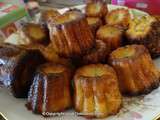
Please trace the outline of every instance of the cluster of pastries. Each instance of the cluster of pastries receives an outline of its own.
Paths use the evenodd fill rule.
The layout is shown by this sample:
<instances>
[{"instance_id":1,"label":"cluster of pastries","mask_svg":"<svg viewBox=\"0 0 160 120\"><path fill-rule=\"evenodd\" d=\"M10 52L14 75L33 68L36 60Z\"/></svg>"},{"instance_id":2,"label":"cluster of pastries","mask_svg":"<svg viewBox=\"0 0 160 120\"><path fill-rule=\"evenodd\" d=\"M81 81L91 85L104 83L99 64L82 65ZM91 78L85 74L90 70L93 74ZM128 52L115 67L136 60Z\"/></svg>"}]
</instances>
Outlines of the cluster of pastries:
<instances>
[{"instance_id":1,"label":"cluster of pastries","mask_svg":"<svg viewBox=\"0 0 160 120\"><path fill-rule=\"evenodd\" d=\"M129 44L140 44L145 45L148 49L152 56L152 57L156 57L160 55L160 41L159 43L160 37L160 24L159 19L158 21L155 17L151 16L143 16L141 17L137 17L135 18L130 22L128 30L126 32L126 37Z\"/></svg>"},{"instance_id":2,"label":"cluster of pastries","mask_svg":"<svg viewBox=\"0 0 160 120\"><path fill-rule=\"evenodd\" d=\"M109 11L105 2L96 1L86 4L85 13L82 12L76 9L69 10L62 14L55 10L48 10L43 12L39 24L31 23L26 24L22 30L25 35L30 41L30 43L26 45L13 45L5 44L0 47L0 58L3 63L0 67L0 84L10 88L15 97L27 97L28 92L28 97L26 107L34 113L39 114L60 112L72 107L77 112L82 116L89 118L102 118L118 113L122 106L122 97L127 95L132 96L147 94L159 86L159 81L160 75L158 70L154 65L151 56L158 55L160 54L160 49L159 45L160 31L158 27L160 23L154 18L150 16L144 16L140 18L131 18L128 9L118 9Z\"/></svg>"}]
</instances>

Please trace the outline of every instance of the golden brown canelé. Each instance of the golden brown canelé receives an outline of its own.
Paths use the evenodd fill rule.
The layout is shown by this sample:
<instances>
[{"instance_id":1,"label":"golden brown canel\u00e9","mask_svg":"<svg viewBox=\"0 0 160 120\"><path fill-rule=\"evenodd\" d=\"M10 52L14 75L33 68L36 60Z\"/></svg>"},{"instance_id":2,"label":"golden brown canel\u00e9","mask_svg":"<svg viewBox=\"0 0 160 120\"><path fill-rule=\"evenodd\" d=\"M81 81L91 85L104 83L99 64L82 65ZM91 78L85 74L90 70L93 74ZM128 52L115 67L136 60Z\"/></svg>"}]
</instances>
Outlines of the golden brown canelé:
<instances>
[{"instance_id":1,"label":"golden brown canel\u00e9","mask_svg":"<svg viewBox=\"0 0 160 120\"><path fill-rule=\"evenodd\" d=\"M102 20L100 18L96 17L87 17L87 21L89 25L94 36L96 35L96 32L98 28L102 25Z\"/></svg>"},{"instance_id":2,"label":"golden brown canel\u00e9","mask_svg":"<svg viewBox=\"0 0 160 120\"><path fill-rule=\"evenodd\" d=\"M45 62L45 60L41 53L37 50L21 48L17 46L9 44L1 44L0 47L0 64L1 62L0 71L0 84L2 84L2 86L9 88L14 96L18 98L25 98L27 97L30 86L32 84L33 80L34 79L32 79L37 67Z\"/></svg>"},{"instance_id":3,"label":"golden brown canel\u00e9","mask_svg":"<svg viewBox=\"0 0 160 120\"><path fill-rule=\"evenodd\" d=\"M110 51L109 47L105 44L106 43L100 40L96 40L96 46L92 49L91 50L91 51L87 53L87 54L82 57L82 64L86 64L97 63L104 63L106 59L107 55L109 55Z\"/></svg>"},{"instance_id":4,"label":"golden brown canel\u00e9","mask_svg":"<svg viewBox=\"0 0 160 120\"><path fill-rule=\"evenodd\" d=\"M40 45L40 50L43 55L48 62L51 62L57 64L61 64L67 66L74 67L72 65L72 61L70 59L61 57L57 54L53 48L52 42L51 45L50 43L47 47L41 46Z\"/></svg>"},{"instance_id":5,"label":"golden brown canel\u00e9","mask_svg":"<svg viewBox=\"0 0 160 120\"><path fill-rule=\"evenodd\" d=\"M60 15L60 14L57 10L53 9L50 9L43 11L41 15L41 18L42 22L48 22L54 20L54 18Z\"/></svg>"},{"instance_id":6,"label":"golden brown canel\u00e9","mask_svg":"<svg viewBox=\"0 0 160 120\"><path fill-rule=\"evenodd\" d=\"M117 26L125 29L127 28L130 20L130 15L128 10L123 8L119 8L121 9L117 9L113 10L110 12L105 16L105 20L106 24L111 25Z\"/></svg>"},{"instance_id":7,"label":"golden brown canel\u00e9","mask_svg":"<svg viewBox=\"0 0 160 120\"><path fill-rule=\"evenodd\" d=\"M26 37L29 38L31 44L36 44L34 43L38 44L36 43L44 45L48 45L50 41L49 39L49 35L48 30L43 27L42 25L33 23L29 23L25 24L22 30Z\"/></svg>"},{"instance_id":8,"label":"golden brown canel\u00e9","mask_svg":"<svg viewBox=\"0 0 160 120\"><path fill-rule=\"evenodd\" d=\"M119 110L121 106L122 100L118 85L117 77L115 72L110 66L101 64L92 64L81 67L77 70L75 75L74 78L74 106L76 111L82 113L83 116L89 118L94 118L92 117L99 118L103 118L108 116L112 114L116 114Z\"/></svg>"},{"instance_id":9,"label":"golden brown canel\u00e9","mask_svg":"<svg viewBox=\"0 0 160 120\"><path fill-rule=\"evenodd\" d=\"M150 53L151 53L152 57L155 57L160 55L160 22L157 21L154 17L150 16L144 16L142 17L137 18L139 17L137 17L130 21L129 28L126 32L126 37L129 44L140 44L144 45L148 48Z\"/></svg>"},{"instance_id":10,"label":"golden brown canel\u00e9","mask_svg":"<svg viewBox=\"0 0 160 120\"><path fill-rule=\"evenodd\" d=\"M55 19L54 23L53 23L49 25L50 33L50 37L53 44L53 47L56 52L59 56L73 58L71 57L76 57L82 55L92 48L94 45L95 41L93 37L93 35L87 22L85 15L77 10L75 11L71 10L73 11L69 11L60 16Z\"/></svg>"},{"instance_id":11,"label":"golden brown canel\u00e9","mask_svg":"<svg viewBox=\"0 0 160 120\"><path fill-rule=\"evenodd\" d=\"M35 75L34 80L29 92L27 104L26 105L28 109L33 111L33 112L38 114L47 113L47 112L49 113L60 112L70 107L72 102L71 103L70 87L71 77L71 73L70 69L62 65L55 64L51 63L47 63L45 64L40 66L37 71Z\"/></svg>"},{"instance_id":12,"label":"golden brown canel\u00e9","mask_svg":"<svg viewBox=\"0 0 160 120\"><path fill-rule=\"evenodd\" d=\"M88 17L97 17L101 18L105 16L106 15L108 11L106 3L101 1L96 1L88 3L87 3L85 8L85 12Z\"/></svg>"},{"instance_id":13,"label":"golden brown canel\u00e9","mask_svg":"<svg viewBox=\"0 0 160 120\"><path fill-rule=\"evenodd\" d=\"M112 65L116 72L119 80L120 89L122 93L129 95L136 95L145 94L151 92L153 89L158 87L159 85L159 76L160 76L159 72L154 65L149 53L147 49L142 45L130 45L123 47L119 48L112 52L109 59L109 63Z\"/></svg>"},{"instance_id":14,"label":"golden brown canel\u00e9","mask_svg":"<svg viewBox=\"0 0 160 120\"><path fill-rule=\"evenodd\" d=\"M107 25L103 25L105 26L101 26L98 30L96 34L96 38L100 40L102 40L108 45L109 45L111 50L113 50L121 46L122 42L122 38L123 32L122 33L121 29L118 28L113 26Z\"/></svg>"}]
</instances>

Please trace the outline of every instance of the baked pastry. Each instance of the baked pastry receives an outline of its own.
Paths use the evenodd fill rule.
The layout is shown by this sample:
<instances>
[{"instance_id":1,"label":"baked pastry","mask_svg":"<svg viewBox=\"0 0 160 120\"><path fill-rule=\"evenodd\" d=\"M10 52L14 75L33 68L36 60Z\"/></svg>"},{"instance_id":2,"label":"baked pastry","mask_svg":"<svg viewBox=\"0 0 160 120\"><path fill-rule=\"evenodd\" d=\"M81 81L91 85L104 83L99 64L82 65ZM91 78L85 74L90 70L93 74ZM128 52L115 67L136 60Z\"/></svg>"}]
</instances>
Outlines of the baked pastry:
<instances>
[{"instance_id":1,"label":"baked pastry","mask_svg":"<svg viewBox=\"0 0 160 120\"><path fill-rule=\"evenodd\" d=\"M86 19L84 14L76 10L75 11L71 10L73 11L69 11L60 16L55 19L54 23L53 23L49 25L50 33L50 37L53 44L53 47L56 52L59 56L70 58L73 58L82 55L92 48L94 44L95 40L94 42L93 36Z\"/></svg>"},{"instance_id":2,"label":"baked pastry","mask_svg":"<svg viewBox=\"0 0 160 120\"><path fill-rule=\"evenodd\" d=\"M123 8L119 8L121 9L117 9L113 10L110 12L105 16L105 20L106 24L111 25L117 26L122 28L125 29L128 27L129 22L131 18L130 19L130 14L128 10Z\"/></svg>"},{"instance_id":3,"label":"baked pastry","mask_svg":"<svg viewBox=\"0 0 160 120\"><path fill-rule=\"evenodd\" d=\"M110 45L110 49L113 50L121 46L122 42L122 37L123 33L122 30L116 27L107 25L103 25L105 26L101 26L98 30L96 34L96 38L100 40L103 40L109 47Z\"/></svg>"},{"instance_id":4,"label":"baked pastry","mask_svg":"<svg viewBox=\"0 0 160 120\"><path fill-rule=\"evenodd\" d=\"M33 111L34 113L46 115L46 116L49 115L44 113L49 113L60 112L70 107L72 102L71 103L70 87L71 77L71 73L70 69L62 65L55 64L51 63L47 63L45 64L40 66L37 70L36 74L35 74L33 83L30 89L29 95L28 96L28 100L26 105L28 109Z\"/></svg>"},{"instance_id":5,"label":"baked pastry","mask_svg":"<svg viewBox=\"0 0 160 120\"><path fill-rule=\"evenodd\" d=\"M49 22L53 20L54 20L55 17L60 16L60 14L57 10L53 9L50 9L43 11L41 15L41 18L42 22L46 22L44 23Z\"/></svg>"},{"instance_id":6,"label":"baked pastry","mask_svg":"<svg viewBox=\"0 0 160 120\"><path fill-rule=\"evenodd\" d=\"M129 41L129 42L133 42L138 43L142 42L144 40L140 40L144 37L146 37L147 34L150 33L150 29L152 29L151 27L152 23L156 22L156 19L154 17L148 16L143 16L141 17L136 17L130 21L128 30L126 32L127 37Z\"/></svg>"},{"instance_id":7,"label":"baked pastry","mask_svg":"<svg viewBox=\"0 0 160 120\"><path fill-rule=\"evenodd\" d=\"M113 67L117 73L117 74L119 81L120 89L123 94L132 95L136 95L145 94L151 92L153 89L158 87L159 85L159 79L160 75L158 70L155 67L148 51L143 45L130 45L123 47L119 48L111 53L109 60L109 62Z\"/></svg>"},{"instance_id":8,"label":"baked pastry","mask_svg":"<svg viewBox=\"0 0 160 120\"><path fill-rule=\"evenodd\" d=\"M82 113L82 115L89 118L94 117L101 118L109 116L107 115L116 114L119 110L121 106L122 100L118 85L117 77L115 72L110 66L101 64L92 64L81 67L77 70L74 77L74 100L75 110L78 112Z\"/></svg>"},{"instance_id":9,"label":"baked pastry","mask_svg":"<svg viewBox=\"0 0 160 120\"><path fill-rule=\"evenodd\" d=\"M27 97L30 86L31 85L33 80L32 78L34 74L36 67L45 62L45 60L41 54L38 50L28 49L24 49L13 45L7 44L2 44L4 45L0 45L0 57L1 61L0 62L1 63L0 70L0 84L2 84L2 86L8 87L11 91L14 96L18 98L20 98Z\"/></svg>"},{"instance_id":10,"label":"baked pastry","mask_svg":"<svg viewBox=\"0 0 160 120\"><path fill-rule=\"evenodd\" d=\"M44 28L46 27L41 26L43 25L32 23L29 23L25 24L22 30L26 37L29 38L31 44L36 44L34 43L38 44L36 43L44 45L48 45L50 41L49 38L49 34L47 29Z\"/></svg>"},{"instance_id":11,"label":"baked pastry","mask_svg":"<svg viewBox=\"0 0 160 120\"><path fill-rule=\"evenodd\" d=\"M140 44L144 45L148 48L150 53L151 53L152 57L155 57L160 55L160 22L157 21L154 17L150 16L144 16L142 17L137 18L139 17L137 17L133 19L130 23L129 28L126 32L126 34L127 40L129 44Z\"/></svg>"},{"instance_id":12,"label":"baked pastry","mask_svg":"<svg viewBox=\"0 0 160 120\"><path fill-rule=\"evenodd\" d=\"M100 18L96 17L87 17L87 21L90 27L93 34L94 35L96 35L96 32L98 28L102 25L102 20Z\"/></svg>"},{"instance_id":13,"label":"baked pastry","mask_svg":"<svg viewBox=\"0 0 160 120\"><path fill-rule=\"evenodd\" d=\"M53 46L54 45L50 44L46 47L42 46L40 46L40 50L43 55L48 62L52 62L52 63L65 65L70 67L74 67L72 65L72 61L70 59L59 57L59 55L54 51Z\"/></svg>"},{"instance_id":14,"label":"baked pastry","mask_svg":"<svg viewBox=\"0 0 160 120\"><path fill-rule=\"evenodd\" d=\"M160 23L160 16L158 15L154 15L156 16L152 16L155 17Z\"/></svg>"},{"instance_id":15,"label":"baked pastry","mask_svg":"<svg viewBox=\"0 0 160 120\"><path fill-rule=\"evenodd\" d=\"M102 41L100 40L96 40L96 45L92 50L82 57L82 61L81 59L82 64L86 64L97 63L102 63L100 62L104 63L106 59L106 56L109 55L110 51L109 47Z\"/></svg>"},{"instance_id":16,"label":"baked pastry","mask_svg":"<svg viewBox=\"0 0 160 120\"><path fill-rule=\"evenodd\" d=\"M95 1L87 3L85 8L85 12L88 17L97 17L101 18L105 16L106 15L108 11L106 3L101 1Z\"/></svg>"}]
</instances>

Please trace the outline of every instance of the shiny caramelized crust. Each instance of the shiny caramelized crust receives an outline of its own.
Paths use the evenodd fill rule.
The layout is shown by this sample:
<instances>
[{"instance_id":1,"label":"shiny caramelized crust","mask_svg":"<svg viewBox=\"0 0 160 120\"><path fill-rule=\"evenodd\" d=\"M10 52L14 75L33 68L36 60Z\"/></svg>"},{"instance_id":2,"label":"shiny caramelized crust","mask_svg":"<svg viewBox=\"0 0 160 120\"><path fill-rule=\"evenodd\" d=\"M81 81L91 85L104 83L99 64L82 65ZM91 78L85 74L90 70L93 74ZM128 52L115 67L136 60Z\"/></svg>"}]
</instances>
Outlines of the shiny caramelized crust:
<instances>
[{"instance_id":1,"label":"shiny caramelized crust","mask_svg":"<svg viewBox=\"0 0 160 120\"><path fill-rule=\"evenodd\" d=\"M101 64L89 64L91 65L84 66L78 69L74 77L74 98L75 110L78 112L83 113L82 115L89 118L94 117L101 118L109 116L107 115L116 114L119 110L121 106L122 100L122 98L118 87L118 83L117 78L115 72L110 66Z\"/></svg>"},{"instance_id":2,"label":"shiny caramelized crust","mask_svg":"<svg viewBox=\"0 0 160 120\"><path fill-rule=\"evenodd\" d=\"M28 40L30 40L32 44L39 43L40 44L47 45L49 42L49 37L48 32L42 25L33 23L28 23L22 28L24 29L22 29L26 37L30 39Z\"/></svg>"},{"instance_id":3,"label":"shiny caramelized crust","mask_svg":"<svg viewBox=\"0 0 160 120\"><path fill-rule=\"evenodd\" d=\"M126 32L126 36L128 41L128 43L133 44L142 44L146 46L149 50L150 54L151 52L152 57L159 56L160 54L160 40L159 42L160 38L160 22L157 21L154 17L148 16L144 16L139 18L134 18L130 23L129 28Z\"/></svg>"},{"instance_id":4,"label":"shiny caramelized crust","mask_svg":"<svg viewBox=\"0 0 160 120\"><path fill-rule=\"evenodd\" d=\"M102 40L108 45L109 45L111 50L113 50L121 46L122 40L122 36L123 32L118 28L113 26L105 25L103 26L101 26L98 30L96 34L96 38L100 40Z\"/></svg>"},{"instance_id":5,"label":"shiny caramelized crust","mask_svg":"<svg viewBox=\"0 0 160 120\"><path fill-rule=\"evenodd\" d=\"M45 62L44 58L38 50L34 50L22 48L13 45L5 44L4 45L0 45L0 60L1 58L0 75L1 76L0 83L4 86L9 88L14 96L18 98L28 97L27 96L28 92L33 80L32 80L36 67Z\"/></svg>"},{"instance_id":6,"label":"shiny caramelized crust","mask_svg":"<svg viewBox=\"0 0 160 120\"><path fill-rule=\"evenodd\" d=\"M96 40L96 44L95 48L94 48L87 54L83 56L82 60L82 64L86 64L97 63L105 62L106 56L110 53L110 49L109 48L104 42L100 40Z\"/></svg>"},{"instance_id":7,"label":"shiny caramelized crust","mask_svg":"<svg viewBox=\"0 0 160 120\"><path fill-rule=\"evenodd\" d=\"M57 53L55 52L51 43L47 46L45 46L38 44L34 44L24 45L20 45L20 47L24 49L35 50L39 51L43 56L46 61L47 62L51 62L57 64L65 65L66 66L73 67L71 60L66 58L59 57Z\"/></svg>"},{"instance_id":8,"label":"shiny caramelized crust","mask_svg":"<svg viewBox=\"0 0 160 120\"><path fill-rule=\"evenodd\" d=\"M128 10L123 8L119 9L113 10L106 15L105 20L106 24L110 25L114 25L122 27L125 29L126 29L129 23L130 19L130 15Z\"/></svg>"},{"instance_id":9,"label":"shiny caramelized crust","mask_svg":"<svg viewBox=\"0 0 160 120\"><path fill-rule=\"evenodd\" d=\"M53 48L53 46L54 45L50 44L46 47L42 46L39 47L41 48L39 48L41 52L47 61L50 62L57 64L60 64L68 66L72 66L71 60L66 58L59 57L59 56L55 51Z\"/></svg>"},{"instance_id":10,"label":"shiny caramelized crust","mask_svg":"<svg viewBox=\"0 0 160 120\"><path fill-rule=\"evenodd\" d=\"M96 35L96 32L98 28L102 25L102 20L100 18L96 17L87 17L87 21L90 27L93 34L94 35Z\"/></svg>"},{"instance_id":11,"label":"shiny caramelized crust","mask_svg":"<svg viewBox=\"0 0 160 120\"><path fill-rule=\"evenodd\" d=\"M113 67L116 70L119 81L120 88L122 93L130 95L134 95L145 94L151 92L153 89L158 87L159 85L159 72L155 67L148 51L143 45L129 45L131 46L127 46L120 48L119 48L111 53L109 60L109 62Z\"/></svg>"},{"instance_id":12,"label":"shiny caramelized crust","mask_svg":"<svg viewBox=\"0 0 160 120\"><path fill-rule=\"evenodd\" d=\"M91 2L86 5L85 12L88 17L100 17L100 18L105 16L106 15L108 11L107 6L105 2L95 1L96 2Z\"/></svg>"},{"instance_id":13,"label":"shiny caramelized crust","mask_svg":"<svg viewBox=\"0 0 160 120\"><path fill-rule=\"evenodd\" d=\"M85 16L85 15L78 11L69 11L60 16L56 18L54 23L49 25L50 31L50 37L53 44L54 51L55 50L58 54L59 55L65 57L69 57L71 58L76 57L82 55L87 52L87 51L93 47L95 40L94 42L93 36L86 19Z\"/></svg>"},{"instance_id":14,"label":"shiny caramelized crust","mask_svg":"<svg viewBox=\"0 0 160 120\"><path fill-rule=\"evenodd\" d=\"M27 105L26 105L28 109L34 111L32 112L40 114L44 113L49 112L49 113L58 112L62 111L71 106L70 84L71 80L71 73L70 69L67 68L62 65L56 65L51 63L47 63L39 67L34 78L34 80L29 93Z\"/></svg>"},{"instance_id":15,"label":"shiny caramelized crust","mask_svg":"<svg viewBox=\"0 0 160 120\"><path fill-rule=\"evenodd\" d=\"M60 16L60 14L57 10L53 9L47 9L49 10L44 10L46 11L42 12L41 17L42 21L47 22L54 20L55 17Z\"/></svg>"}]
</instances>

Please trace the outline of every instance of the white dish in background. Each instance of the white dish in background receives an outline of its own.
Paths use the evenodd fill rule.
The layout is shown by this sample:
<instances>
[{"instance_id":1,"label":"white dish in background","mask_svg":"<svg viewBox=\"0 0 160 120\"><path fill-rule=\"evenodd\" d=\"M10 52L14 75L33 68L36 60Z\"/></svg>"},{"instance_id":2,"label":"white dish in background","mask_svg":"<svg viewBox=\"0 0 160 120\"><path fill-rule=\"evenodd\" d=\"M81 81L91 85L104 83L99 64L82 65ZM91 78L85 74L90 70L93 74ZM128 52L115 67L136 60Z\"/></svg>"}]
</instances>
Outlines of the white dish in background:
<instances>
[{"instance_id":1,"label":"white dish in background","mask_svg":"<svg viewBox=\"0 0 160 120\"><path fill-rule=\"evenodd\" d=\"M149 94L144 96L125 98L124 97L123 103L123 107L117 115L113 116L103 119L104 120L154 120L154 118L160 114L160 87L156 89ZM8 119L9 120L86 120L85 118L76 116L75 114L76 114L74 110L73 109L65 111L64 114L64 116L54 117L45 118L40 115L36 115L26 109L25 105L26 101L26 99L17 99L13 97L7 89L1 88L0 89L0 112L2 112ZM146 13L143 12L138 10L133 9L129 9L132 17L146 14ZM158 69L160 69L160 58L159 58L155 60L154 59L155 64ZM6 41L10 43L15 43L15 40L17 40L17 38L15 38L12 36ZM122 6L108 5L109 10L111 10L121 7ZM84 5L80 5L82 6L77 6L73 8L83 9L84 7ZM20 41L22 39L18 39L18 41L16 44L18 44L25 43ZM67 8L63 9L61 9L60 12L63 12L69 9Z\"/></svg>"}]
</instances>

